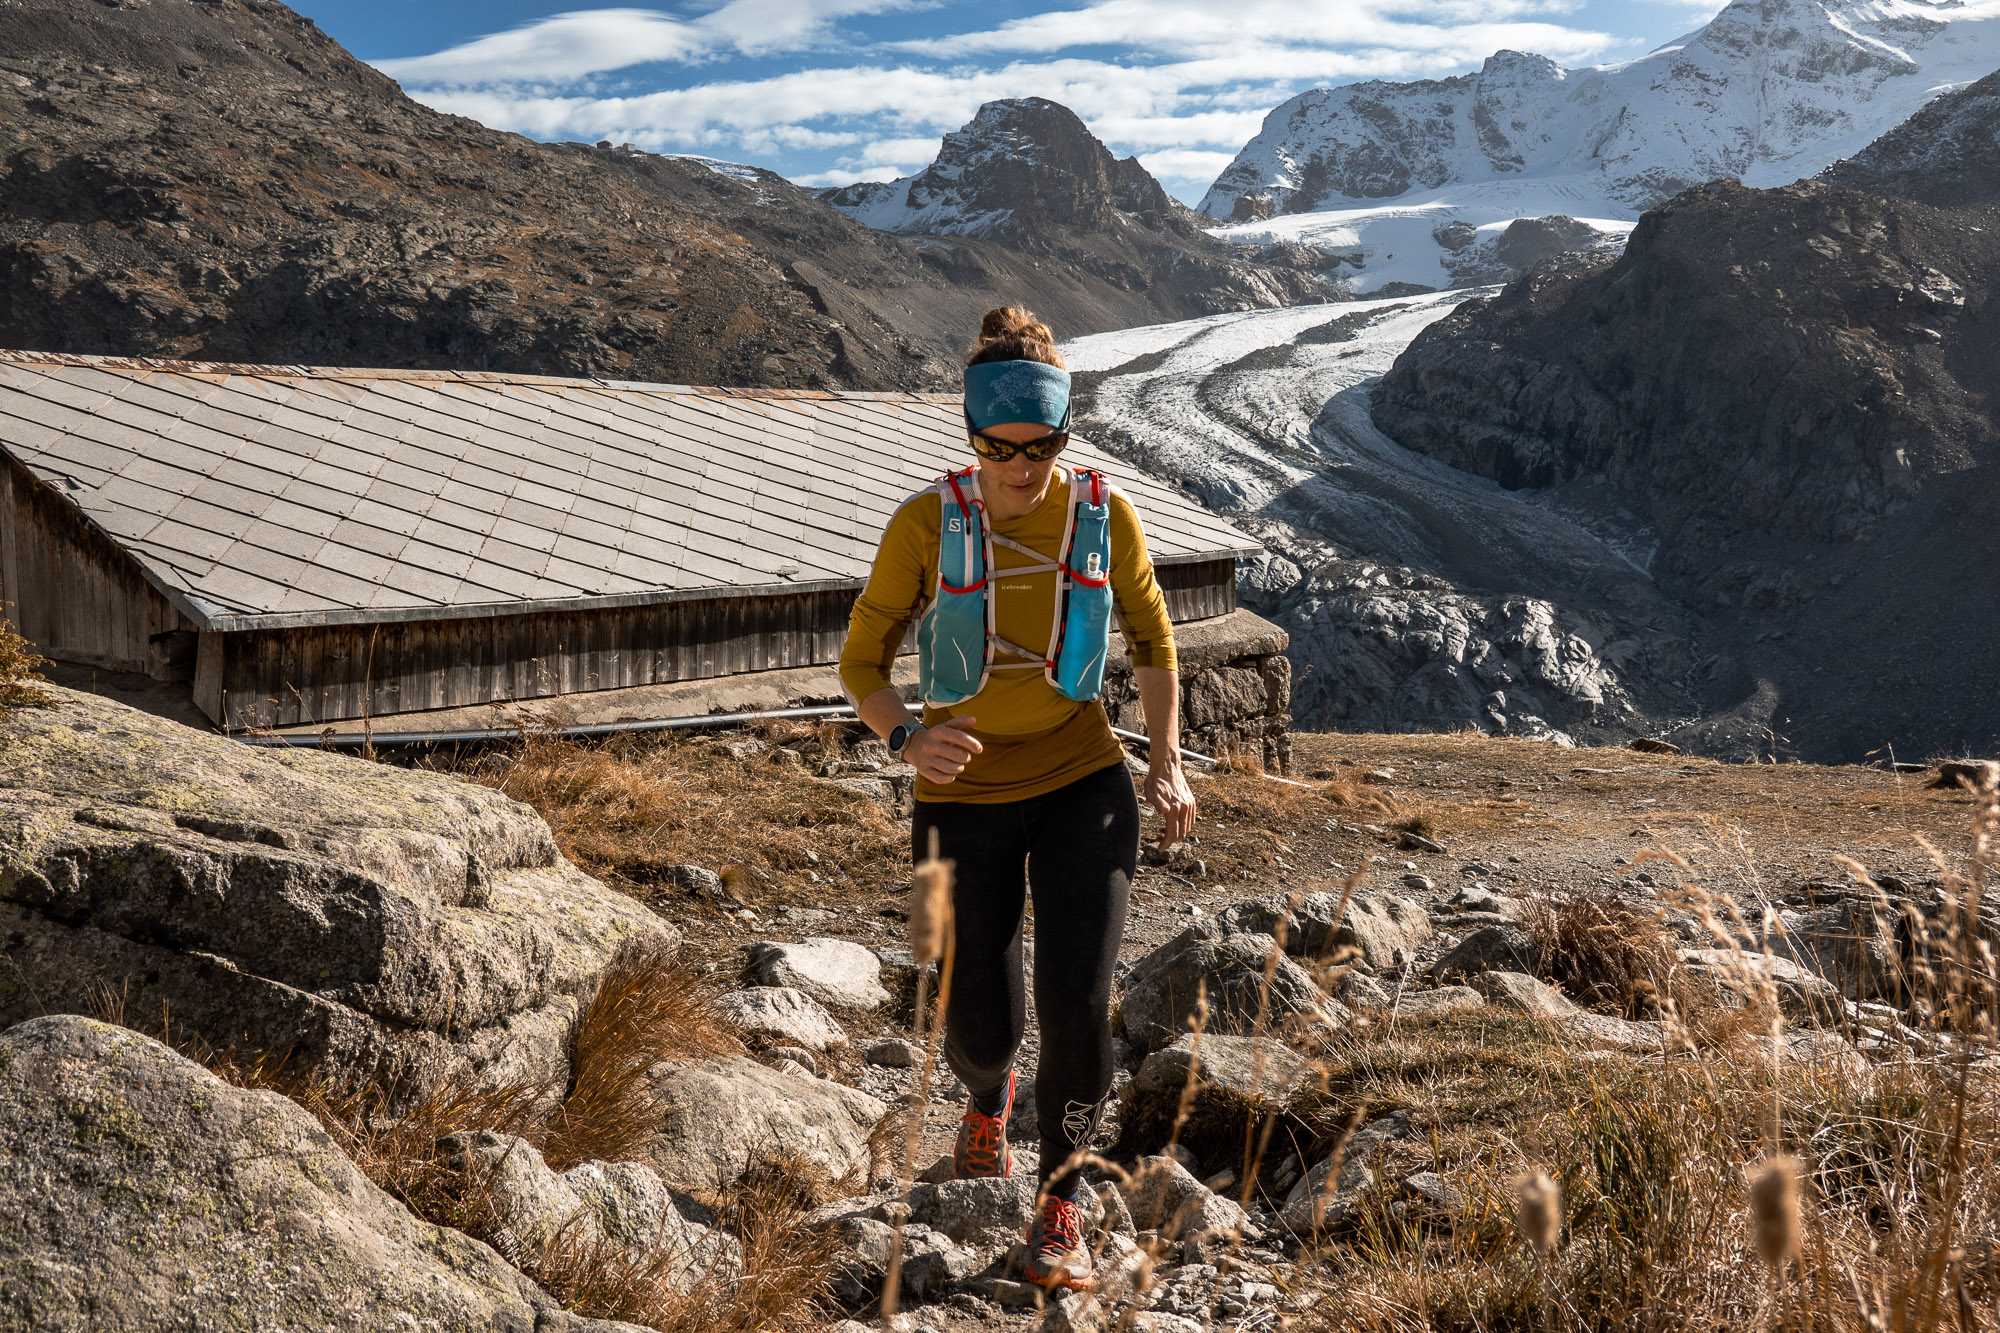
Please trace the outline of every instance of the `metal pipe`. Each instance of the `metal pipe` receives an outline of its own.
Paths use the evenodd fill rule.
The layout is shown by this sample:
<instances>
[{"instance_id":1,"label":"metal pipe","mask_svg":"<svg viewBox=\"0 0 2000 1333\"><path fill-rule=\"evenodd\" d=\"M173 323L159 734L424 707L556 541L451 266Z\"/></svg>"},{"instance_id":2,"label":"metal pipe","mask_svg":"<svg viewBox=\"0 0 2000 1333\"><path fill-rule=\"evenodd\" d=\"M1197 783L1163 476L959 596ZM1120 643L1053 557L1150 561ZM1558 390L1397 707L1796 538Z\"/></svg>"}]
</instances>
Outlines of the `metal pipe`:
<instances>
[{"instance_id":1,"label":"metal pipe","mask_svg":"<svg viewBox=\"0 0 2000 1333\"><path fill-rule=\"evenodd\" d=\"M518 738L526 728L513 727L423 732L345 733L332 736L310 735L262 735L236 734L233 738L247 744L268 747L315 748L325 747L360 748L372 745L379 748L405 745L492 741ZM697 715L562 727L534 734L573 738L739 724L746 721L783 718L825 717L854 712L850 704Z\"/></svg>"},{"instance_id":2,"label":"metal pipe","mask_svg":"<svg viewBox=\"0 0 2000 1333\"><path fill-rule=\"evenodd\" d=\"M421 744L443 744L516 739L524 728L486 728L457 731L345 733L329 737L317 735L236 735L232 738L251 745L279 748L363 748L371 745L382 748ZM854 705L844 704L729 713L720 713L563 727L540 733L564 739L741 724L753 720L855 715ZM1150 747L1150 738L1141 734L1113 726L1115 735ZM1183 756L1215 767L1217 759L1183 748L1179 750Z\"/></svg>"}]
</instances>

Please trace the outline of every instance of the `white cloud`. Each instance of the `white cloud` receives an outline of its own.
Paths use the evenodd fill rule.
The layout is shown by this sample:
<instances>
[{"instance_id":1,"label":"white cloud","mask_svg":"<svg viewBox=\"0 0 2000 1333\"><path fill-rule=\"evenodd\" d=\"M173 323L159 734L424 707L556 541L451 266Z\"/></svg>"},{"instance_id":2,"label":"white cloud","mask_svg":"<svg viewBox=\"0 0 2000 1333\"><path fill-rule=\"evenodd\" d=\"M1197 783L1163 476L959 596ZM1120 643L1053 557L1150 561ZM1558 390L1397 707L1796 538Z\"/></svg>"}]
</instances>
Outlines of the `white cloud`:
<instances>
[{"instance_id":1,"label":"white cloud","mask_svg":"<svg viewBox=\"0 0 2000 1333\"><path fill-rule=\"evenodd\" d=\"M562 82L654 62L689 62L722 53L760 55L804 49L825 39L839 19L912 7L921 0L728 0L697 19L683 19L656 9L608 8L561 13L427 55L375 61L377 68L409 85L444 86Z\"/></svg>"},{"instance_id":2,"label":"white cloud","mask_svg":"<svg viewBox=\"0 0 2000 1333\"><path fill-rule=\"evenodd\" d=\"M865 182L887 182L895 180L906 174L892 167L878 167L858 170L838 168L820 172L790 177L793 183L805 188L817 188Z\"/></svg>"},{"instance_id":3,"label":"white cloud","mask_svg":"<svg viewBox=\"0 0 2000 1333\"><path fill-rule=\"evenodd\" d=\"M1441 44L1482 56L1502 47L1532 49L1559 59L1608 47L1611 38L1550 23L1513 21L1536 16L1574 11L1575 0L1353 0L1301 5L1295 0L1234 0L1226 5L1207 0L1096 0L1080 8L1048 11L1010 20L991 30L891 44L912 53L941 57L1010 52L1048 54L1080 47L1110 45L1163 56L1226 56L1250 44L1319 48L1375 46L1413 50L1432 49Z\"/></svg>"},{"instance_id":4,"label":"white cloud","mask_svg":"<svg viewBox=\"0 0 2000 1333\"><path fill-rule=\"evenodd\" d=\"M1139 155L1139 161L1150 173L1164 181L1198 182L1205 186L1213 181L1234 160L1233 152L1176 149Z\"/></svg>"},{"instance_id":5,"label":"white cloud","mask_svg":"<svg viewBox=\"0 0 2000 1333\"><path fill-rule=\"evenodd\" d=\"M376 66L391 77L408 84L472 84L520 81L562 81L648 62L687 60L704 51L702 36L683 21L661 12L638 9L608 9L560 14L429 55L377 61Z\"/></svg>"}]
</instances>

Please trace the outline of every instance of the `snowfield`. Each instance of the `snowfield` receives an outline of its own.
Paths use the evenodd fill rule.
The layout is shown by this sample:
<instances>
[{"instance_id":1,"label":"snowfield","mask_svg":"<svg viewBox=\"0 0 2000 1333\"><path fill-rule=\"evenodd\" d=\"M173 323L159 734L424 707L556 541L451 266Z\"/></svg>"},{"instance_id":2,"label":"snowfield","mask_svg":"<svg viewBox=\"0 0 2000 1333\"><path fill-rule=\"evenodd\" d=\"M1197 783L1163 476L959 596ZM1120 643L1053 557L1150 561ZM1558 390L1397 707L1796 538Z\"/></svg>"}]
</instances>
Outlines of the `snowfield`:
<instances>
[{"instance_id":1,"label":"snowfield","mask_svg":"<svg viewBox=\"0 0 2000 1333\"><path fill-rule=\"evenodd\" d=\"M1474 181L1413 193L1394 200L1271 218L1210 229L1210 234L1230 244L1252 246L1277 242L1296 243L1353 258L1355 271L1346 281L1357 296L1372 293L1394 282L1440 289L1459 285L1437 236L1440 230L1459 222L1475 229L1476 245L1495 247L1508 226L1519 219L1567 215L1598 233L1598 244L1621 248L1636 224L1639 211L1608 197L1601 182L1584 176L1563 179Z\"/></svg>"}]
</instances>

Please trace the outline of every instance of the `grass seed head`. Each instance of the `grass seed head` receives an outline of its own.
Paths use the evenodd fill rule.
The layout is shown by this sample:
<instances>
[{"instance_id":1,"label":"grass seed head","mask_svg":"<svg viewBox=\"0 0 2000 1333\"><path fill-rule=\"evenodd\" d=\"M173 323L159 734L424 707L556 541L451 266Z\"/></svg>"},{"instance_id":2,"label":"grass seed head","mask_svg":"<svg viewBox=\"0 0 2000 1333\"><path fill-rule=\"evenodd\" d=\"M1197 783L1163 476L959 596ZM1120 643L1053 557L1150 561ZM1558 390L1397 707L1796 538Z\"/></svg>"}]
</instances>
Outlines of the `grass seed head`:
<instances>
[{"instance_id":1,"label":"grass seed head","mask_svg":"<svg viewBox=\"0 0 2000 1333\"><path fill-rule=\"evenodd\" d=\"M1559 1242L1561 1225L1561 1190L1557 1182L1544 1172L1537 1171L1521 1175L1515 1183L1517 1225L1523 1238L1543 1257L1552 1256Z\"/></svg>"},{"instance_id":2,"label":"grass seed head","mask_svg":"<svg viewBox=\"0 0 2000 1333\"><path fill-rule=\"evenodd\" d=\"M1780 1155L1770 1159L1755 1171L1750 1182L1750 1209L1755 1247L1767 1264L1775 1269L1801 1252L1801 1162L1791 1155Z\"/></svg>"},{"instance_id":3,"label":"grass seed head","mask_svg":"<svg viewBox=\"0 0 2000 1333\"><path fill-rule=\"evenodd\" d=\"M910 946L916 962L921 967L942 957L952 926L952 862L930 858L916 867L908 917Z\"/></svg>"}]
</instances>

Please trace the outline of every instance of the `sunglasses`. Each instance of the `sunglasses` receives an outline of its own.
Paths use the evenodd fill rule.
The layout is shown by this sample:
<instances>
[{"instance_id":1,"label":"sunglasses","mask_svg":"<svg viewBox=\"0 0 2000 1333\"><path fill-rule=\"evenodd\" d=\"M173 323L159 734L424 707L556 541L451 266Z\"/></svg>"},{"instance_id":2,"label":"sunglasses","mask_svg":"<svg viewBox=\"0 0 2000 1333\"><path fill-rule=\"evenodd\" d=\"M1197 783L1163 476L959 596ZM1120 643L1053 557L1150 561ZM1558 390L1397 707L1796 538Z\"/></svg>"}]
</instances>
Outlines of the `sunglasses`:
<instances>
[{"instance_id":1,"label":"sunglasses","mask_svg":"<svg viewBox=\"0 0 2000 1333\"><path fill-rule=\"evenodd\" d=\"M971 433L972 447L979 457L987 461L1000 462L1010 461L1018 452L1031 461L1040 462L1053 458L1063 451L1069 441L1069 431L1059 430L1033 440L1019 443L995 439L977 431Z\"/></svg>"},{"instance_id":2,"label":"sunglasses","mask_svg":"<svg viewBox=\"0 0 2000 1333\"><path fill-rule=\"evenodd\" d=\"M997 462L1009 462L1018 452L1033 462L1042 462L1054 458L1063 451L1069 441L1068 414L1066 410L1063 425L1046 435L1024 442L1017 442L997 439L972 428L968 413L967 430L975 453L983 460Z\"/></svg>"}]
</instances>

